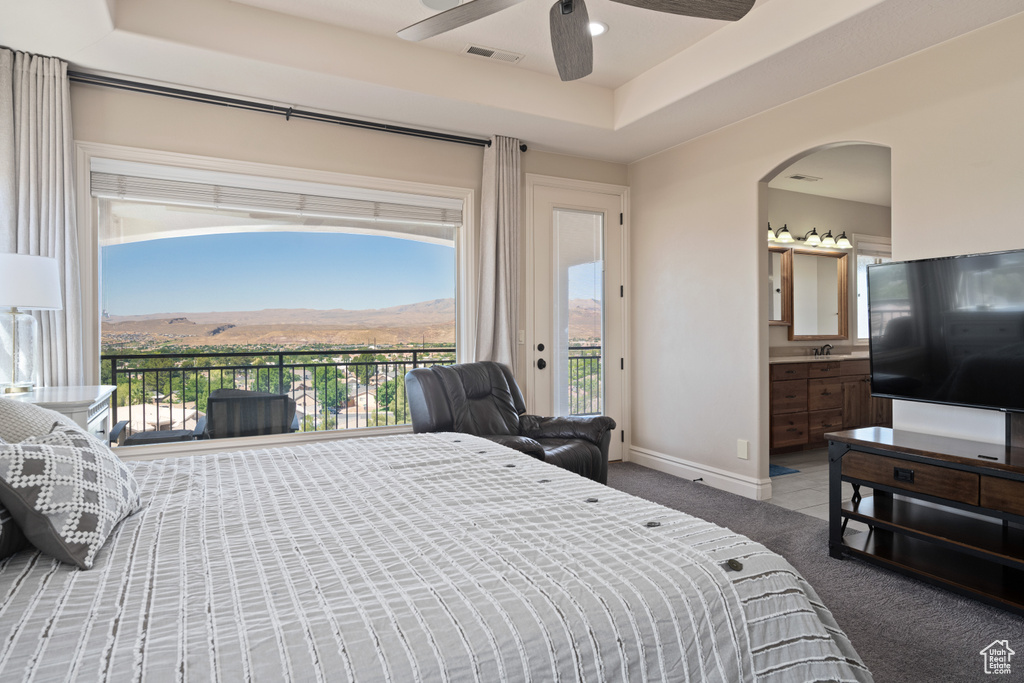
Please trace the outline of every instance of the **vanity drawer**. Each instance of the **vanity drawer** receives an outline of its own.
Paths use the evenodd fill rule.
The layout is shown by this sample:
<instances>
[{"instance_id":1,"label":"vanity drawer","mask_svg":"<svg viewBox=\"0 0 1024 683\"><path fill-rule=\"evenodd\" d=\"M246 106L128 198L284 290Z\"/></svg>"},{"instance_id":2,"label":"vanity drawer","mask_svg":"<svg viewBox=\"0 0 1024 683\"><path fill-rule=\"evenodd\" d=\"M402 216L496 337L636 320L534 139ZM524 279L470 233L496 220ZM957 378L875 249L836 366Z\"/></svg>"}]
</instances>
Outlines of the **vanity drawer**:
<instances>
[{"instance_id":1,"label":"vanity drawer","mask_svg":"<svg viewBox=\"0 0 1024 683\"><path fill-rule=\"evenodd\" d=\"M771 383L771 410L772 414L803 412L807 410L808 400L808 382L804 380L793 380L789 381L779 381Z\"/></svg>"},{"instance_id":2,"label":"vanity drawer","mask_svg":"<svg viewBox=\"0 0 1024 683\"><path fill-rule=\"evenodd\" d=\"M987 476L980 476L980 506L1024 516L1024 482Z\"/></svg>"},{"instance_id":3,"label":"vanity drawer","mask_svg":"<svg viewBox=\"0 0 1024 683\"><path fill-rule=\"evenodd\" d=\"M776 448L806 444L808 440L808 424L807 413L802 412L797 414L787 415L774 415L771 419L771 447Z\"/></svg>"},{"instance_id":4,"label":"vanity drawer","mask_svg":"<svg viewBox=\"0 0 1024 683\"><path fill-rule=\"evenodd\" d=\"M826 410L810 412L808 415L808 426L809 442L813 443L825 441L824 435L829 432L839 431L843 429L843 414L841 410Z\"/></svg>"},{"instance_id":5,"label":"vanity drawer","mask_svg":"<svg viewBox=\"0 0 1024 683\"><path fill-rule=\"evenodd\" d=\"M841 409L843 404L842 381L838 378L812 379L808 381L808 409L812 411L834 409Z\"/></svg>"},{"instance_id":6,"label":"vanity drawer","mask_svg":"<svg viewBox=\"0 0 1024 683\"><path fill-rule=\"evenodd\" d=\"M866 359L860 360L851 360L841 362L841 376L866 375L870 375L870 360Z\"/></svg>"},{"instance_id":7,"label":"vanity drawer","mask_svg":"<svg viewBox=\"0 0 1024 683\"><path fill-rule=\"evenodd\" d=\"M770 379L773 381L784 380L803 379L807 378L808 374L807 363L790 363L786 364L776 364L770 365Z\"/></svg>"},{"instance_id":8,"label":"vanity drawer","mask_svg":"<svg viewBox=\"0 0 1024 683\"><path fill-rule=\"evenodd\" d=\"M855 451L850 451L842 458L842 475L858 479L977 506L979 502L979 474Z\"/></svg>"},{"instance_id":9,"label":"vanity drawer","mask_svg":"<svg viewBox=\"0 0 1024 683\"><path fill-rule=\"evenodd\" d=\"M841 370L841 362L827 362L821 361L808 363L809 367L808 378L814 378L840 376Z\"/></svg>"}]
</instances>

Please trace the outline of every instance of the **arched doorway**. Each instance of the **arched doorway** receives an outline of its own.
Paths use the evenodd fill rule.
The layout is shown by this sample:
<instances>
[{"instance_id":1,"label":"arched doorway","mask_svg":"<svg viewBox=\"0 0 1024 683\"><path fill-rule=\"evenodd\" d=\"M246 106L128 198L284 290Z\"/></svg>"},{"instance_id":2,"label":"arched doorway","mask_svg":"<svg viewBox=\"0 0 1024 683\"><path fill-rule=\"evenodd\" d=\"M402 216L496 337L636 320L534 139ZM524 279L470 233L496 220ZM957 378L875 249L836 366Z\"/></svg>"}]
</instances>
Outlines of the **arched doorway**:
<instances>
[{"instance_id":1,"label":"arched doorway","mask_svg":"<svg viewBox=\"0 0 1024 683\"><path fill-rule=\"evenodd\" d=\"M759 234L768 236L770 223L773 237L767 244L759 290L766 311L763 322L767 327L767 387L763 422L769 463L762 463L761 476L769 475L772 485L772 502L825 519L827 515L827 455L824 434L849 427L883 423L892 416L872 402L865 378L868 372L864 271L868 263L891 254L891 177L889 148L878 144L852 141L827 144L803 151L779 164L760 180ZM828 360L815 358L828 353Z\"/></svg>"}]
</instances>

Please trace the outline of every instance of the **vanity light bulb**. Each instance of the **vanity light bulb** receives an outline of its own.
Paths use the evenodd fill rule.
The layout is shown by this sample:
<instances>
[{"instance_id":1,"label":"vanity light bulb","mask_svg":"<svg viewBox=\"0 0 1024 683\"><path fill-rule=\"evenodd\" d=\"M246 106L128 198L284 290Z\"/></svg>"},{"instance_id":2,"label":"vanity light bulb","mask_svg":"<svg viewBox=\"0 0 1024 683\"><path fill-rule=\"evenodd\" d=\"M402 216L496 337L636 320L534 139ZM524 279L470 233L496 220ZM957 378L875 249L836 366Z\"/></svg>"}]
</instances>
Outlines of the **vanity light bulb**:
<instances>
[{"instance_id":1,"label":"vanity light bulb","mask_svg":"<svg viewBox=\"0 0 1024 683\"><path fill-rule=\"evenodd\" d=\"M794 237L792 235L785 226L781 230L777 237L777 242L787 243L791 243L795 241Z\"/></svg>"},{"instance_id":2,"label":"vanity light bulb","mask_svg":"<svg viewBox=\"0 0 1024 683\"><path fill-rule=\"evenodd\" d=\"M805 243L810 246L817 246L821 244L821 240L820 236L816 233L816 229L812 229L812 231L806 236Z\"/></svg>"},{"instance_id":3,"label":"vanity light bulb","mask_svg":"<svg viewBox=\"0 0 1024 683\"><path fill-rule=\"evenodd\" d=\"M831 231L829 231L822 237L820 245L823 247L832 248L836 246L835 238L831 235Z\"/></svg>"},{"instance_id":4,"label":"vanity light bulb","mask_svg":"<svg viewBox=\"0 0 1024 683\"><path fill-rule=\"evenodd\" d=\"M846 236L845 232L840 234L836 240L836 246L843 249L851 249L853 246L849 239Z\"/></svg>"}]
</instances>

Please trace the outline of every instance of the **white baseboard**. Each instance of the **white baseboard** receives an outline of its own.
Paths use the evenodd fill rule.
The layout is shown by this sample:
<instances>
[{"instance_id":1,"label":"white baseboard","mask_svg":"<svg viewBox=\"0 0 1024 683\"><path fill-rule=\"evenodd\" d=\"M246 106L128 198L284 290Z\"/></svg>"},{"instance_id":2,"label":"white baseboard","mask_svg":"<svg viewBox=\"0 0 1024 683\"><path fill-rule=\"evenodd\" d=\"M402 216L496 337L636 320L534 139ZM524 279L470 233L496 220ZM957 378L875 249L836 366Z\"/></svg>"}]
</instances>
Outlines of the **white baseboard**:
<instances>
[{"instance_id":1,"label":"white baseboard","mask_svg":"<svg viewBox=\"0 0 1024 683\"><path fill-rule=\"evenodd\" d=\"M757 500L765 500L771 498L772 490L770 479L759 479L726 471L712 466L693 462L647 449L631 446L628 453L628 461L688 480L702 479L704 483L719 489Z\"/></svg>"}]
</instances>

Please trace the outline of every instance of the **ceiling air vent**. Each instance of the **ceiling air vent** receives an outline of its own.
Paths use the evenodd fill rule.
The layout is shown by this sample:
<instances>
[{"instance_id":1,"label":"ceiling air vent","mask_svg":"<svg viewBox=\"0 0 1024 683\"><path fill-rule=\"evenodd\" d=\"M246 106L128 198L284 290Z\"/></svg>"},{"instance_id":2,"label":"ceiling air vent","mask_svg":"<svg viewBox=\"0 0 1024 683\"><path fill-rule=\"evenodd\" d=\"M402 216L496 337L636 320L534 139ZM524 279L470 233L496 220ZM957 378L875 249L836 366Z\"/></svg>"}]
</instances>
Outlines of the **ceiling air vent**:
<instances>
[{"instance_id":1,"label":"ceiling air vent","mask_svg":"<svg viewBox=\"0 0 1024 683\"><path fill-rule=\"evenodd\" d=\"M468 45L463 52L465 54L502 62L510 64L515 64L524 58L524 55L508 51L501 50L475 45Z\"/></svg>"},{"instance_id":2,"label":"ceiling air vent","mask_svg":"<svg viewBox=\"0 0 1024 683\"><path fill-rule=\"evenodd\" d=\"M802 174L793 174L795 175L788 176L788 178L800 181L813 182L817 182L823 178Z\"/></svg>"}]
</instances>

